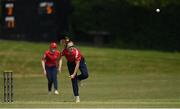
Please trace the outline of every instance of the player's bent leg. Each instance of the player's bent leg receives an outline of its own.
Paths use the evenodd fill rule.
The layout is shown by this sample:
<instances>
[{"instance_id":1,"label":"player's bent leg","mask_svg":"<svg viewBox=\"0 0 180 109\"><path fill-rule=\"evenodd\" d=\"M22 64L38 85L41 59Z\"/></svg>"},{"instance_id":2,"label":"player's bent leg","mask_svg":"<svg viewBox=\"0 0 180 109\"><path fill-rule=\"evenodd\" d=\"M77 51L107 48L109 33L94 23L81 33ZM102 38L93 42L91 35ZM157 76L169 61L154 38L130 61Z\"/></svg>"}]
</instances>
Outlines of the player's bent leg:
<instances>
[{"instance_id":1,"label":"player's bent leg","mask_svg":"<svg viewBox=\"0 0 180 109\"><path fill-rule=\"evenodd\" d=\"M80 76L79 74L78 76L78 80L83 80L88 78L89 76L89 75L86 63L85 64L85 59L83 57L80 62L80 67L79 68L81 72Z\"/></svg>"},{"instance_id":2,"label":"player's bent leg","mask_svg":"<svg viewBox=\"0 0 180 109\"><path fill-rule=\"evenodd\" d=\"M87 67L85 63L85 61L83 58L80 63L80 67L79 68L81 72L81 73L82 74L78 75L77 79L78 77L78 85L82 87L83 85L82 80L84 80L88 78L89 76Z\"/></svg>"},{"instance_id":3,"label":"player's bent leg","mask_svg":"<svg viewBox=\"0 0 180 109\"><path fill-rule=\"evenodd\" d=\"M90 76L87 74L81 74L77 76L78 80L80 80L80 81L88 78Z\"/></svg>"},{"instance_id":4,"label":"player's bent leg","mask_svg":"<svg viewBox=\"0 0 180 109\"><path fill-rule=\"evenodd\" d=\"M88 69L87 71L87 66L85 65L81 65L79 68L81 73L82 74L78 75L78 80L83 80L88 78L89 76Z\"/></svg>"}]
</instances>

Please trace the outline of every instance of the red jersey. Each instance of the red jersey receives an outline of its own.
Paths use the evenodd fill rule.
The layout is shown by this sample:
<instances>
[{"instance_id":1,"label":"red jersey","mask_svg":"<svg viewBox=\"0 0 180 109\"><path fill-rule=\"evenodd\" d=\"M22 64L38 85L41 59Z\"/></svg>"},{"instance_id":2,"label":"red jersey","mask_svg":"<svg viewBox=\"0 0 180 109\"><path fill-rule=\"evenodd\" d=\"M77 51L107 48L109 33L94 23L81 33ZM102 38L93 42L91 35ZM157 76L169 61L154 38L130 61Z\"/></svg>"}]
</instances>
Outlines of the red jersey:
<instances>
[{"instance_id":1,"label":"red jersey","mask_svg":"<svg viewBox=\"0 0 180 109\"><path fill-rule=\"evenodd\" d=\"M76 61L80 61L82 57L82 56L79 50L75 48L70 49L72 50L65 49L62 51L61 56L65 56L68 61L71 62Z\"/></svg>"},{"instance_id":2,"label":"red jersey","mask_svg":"<svg viewBox=\"0 0 180 109\"><path fill-rule=\"evenodd\" d=\"M60 56L60 52L57 50L53 53L50 52L50 50L47 50L42 58L44 61L45 59L45 65L49 66L47 67L57 66L57 62Z\"/></svg>"}]
</instances>

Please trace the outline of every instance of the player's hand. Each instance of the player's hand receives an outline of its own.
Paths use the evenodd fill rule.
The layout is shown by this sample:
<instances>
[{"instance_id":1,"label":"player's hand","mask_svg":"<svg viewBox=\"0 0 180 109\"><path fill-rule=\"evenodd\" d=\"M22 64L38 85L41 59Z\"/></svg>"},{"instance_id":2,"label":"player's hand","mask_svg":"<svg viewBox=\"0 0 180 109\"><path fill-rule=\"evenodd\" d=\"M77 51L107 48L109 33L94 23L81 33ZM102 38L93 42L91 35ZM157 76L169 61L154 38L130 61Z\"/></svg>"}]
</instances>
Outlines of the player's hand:
<instances>
[{"instance_id":1,"label":"player's hand","mask_svg":"<svg viewBox=\"0 0 180 109\"><path fill-rule=\"evenodd\" d=\"M71 79L74 79L76 75L73 74L69 76Z\"/></svg>"},{"instance_id":2,"label":"player's hand","mask_svg":"<svg viewBox=\"0 0 180 109\"><path fill-rule=\"evenodd\" d=\"M59 68L57 69L58 73L61 73L61 68Z\"/></svg>"}]
</instances>

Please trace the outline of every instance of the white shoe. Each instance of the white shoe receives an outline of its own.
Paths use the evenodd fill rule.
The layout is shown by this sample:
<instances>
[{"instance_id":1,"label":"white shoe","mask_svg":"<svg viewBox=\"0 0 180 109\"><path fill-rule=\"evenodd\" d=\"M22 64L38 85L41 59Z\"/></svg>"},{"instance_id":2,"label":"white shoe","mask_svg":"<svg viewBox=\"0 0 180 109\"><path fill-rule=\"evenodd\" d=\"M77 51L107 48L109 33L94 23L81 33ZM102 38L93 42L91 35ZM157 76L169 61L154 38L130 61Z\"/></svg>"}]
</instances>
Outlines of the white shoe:
<instances>
[{"instance_id":1,"label":"white shoe","mask_svg":"<svg viewBox=\"0 0 180 109\"><path fill-rule=\"evenodd\" d=\"M49 90L48 95L51 95L51 92Z\"/></svg>"},{"instance_id":2,"label":"white shoe","mask_svg":"<svg viewBox=\"0 0 180 109\"><path fill-rule=\"evenodd\" d=\"M79 103L80 101L80 97L79 96L75 96L75 103Z\"/></svg>"},{"instance_id":3,"label":"white shoe","mask_svg":"<svg viewBox=\"0 0 180 109\"><path fill-rule=\"evenodd\" d=\"M59 93L56 89L54 92L55 95L58 95Z\"/></svg>"}]
</instances>

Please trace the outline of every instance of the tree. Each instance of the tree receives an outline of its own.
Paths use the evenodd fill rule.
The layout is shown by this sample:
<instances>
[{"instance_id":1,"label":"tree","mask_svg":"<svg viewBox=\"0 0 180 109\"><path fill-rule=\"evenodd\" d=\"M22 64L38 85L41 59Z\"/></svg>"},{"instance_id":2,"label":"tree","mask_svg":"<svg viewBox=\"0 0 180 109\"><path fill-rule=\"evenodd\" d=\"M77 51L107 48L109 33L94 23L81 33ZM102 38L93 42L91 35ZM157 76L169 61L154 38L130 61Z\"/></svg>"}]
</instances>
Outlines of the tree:
<instances>
[{"instance_id":1,"label":"tree","mask_svg":"<svg viewBox=\"0 0 180 109\"><path fill-rule=\"evenodd\" d=\"M2 25L2 0L0 0L0 31L1 33Z\"/></svg>"},{"instance_id":2,"label":"tree","mask_svg":"<svg viewBox=\"0 0 180 109\"><path fill-rule=\"evenodd\" d=\"M160 7L165 7L171 4L180 4L180 0L125 0L128 2L133 5L138 6L140 6L150 8L159 6Z\"/></svg>"}]
</instances>

